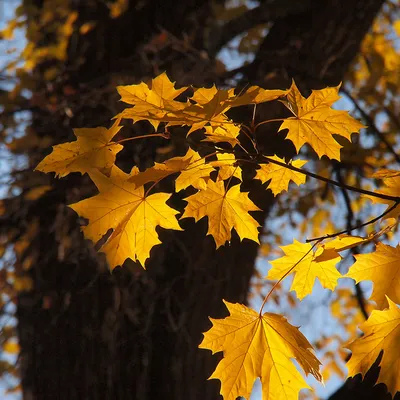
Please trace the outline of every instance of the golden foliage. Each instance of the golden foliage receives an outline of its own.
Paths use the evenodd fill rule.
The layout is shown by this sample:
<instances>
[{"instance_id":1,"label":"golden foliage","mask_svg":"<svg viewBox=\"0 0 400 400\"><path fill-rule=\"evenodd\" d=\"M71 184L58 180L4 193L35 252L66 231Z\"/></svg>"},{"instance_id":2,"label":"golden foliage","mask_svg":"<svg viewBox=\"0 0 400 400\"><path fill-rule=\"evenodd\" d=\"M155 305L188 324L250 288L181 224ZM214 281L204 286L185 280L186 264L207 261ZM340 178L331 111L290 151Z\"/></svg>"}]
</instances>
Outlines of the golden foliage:
<instances>
[{"instance_id":1,"label":"golden foliage","mask_svg":"<svg viewBox=\"0 0 400 400\"><path fill-rule=\"evenodd\" d=\"M283 316L271 313L265 313L261 315L241 304L234 304L224 301L230 315L224 319L210 319L214 326L204 334L204 338L199 347L212 350L213 353L223 351L224 356L209 379L219 379L221 383L221 393L225 400L234 400L239 396L249 398L256 377L261 380L264 399L274 398L278 393L281 398L297 400L300 389L309 387L293 363L291 359L295 359L306 374L312 374L318 381L322 380L319 370L320 363L311 351L312 346L296 327L290 325Z\"/></svg>"}]
</instances>

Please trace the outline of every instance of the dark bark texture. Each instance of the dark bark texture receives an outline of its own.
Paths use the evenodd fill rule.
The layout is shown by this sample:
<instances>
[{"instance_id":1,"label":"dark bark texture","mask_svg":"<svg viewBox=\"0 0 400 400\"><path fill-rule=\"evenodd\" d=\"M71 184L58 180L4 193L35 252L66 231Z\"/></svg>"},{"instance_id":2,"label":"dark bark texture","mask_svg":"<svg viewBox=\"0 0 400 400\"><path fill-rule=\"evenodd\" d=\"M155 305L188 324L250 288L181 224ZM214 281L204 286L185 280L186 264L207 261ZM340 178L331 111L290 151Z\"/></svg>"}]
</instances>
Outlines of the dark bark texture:
<instances>
[{"instance_id":1,"label":"dark bark texture","mask_svg":"<svg viewBox=\"0 0 400 400\"><path fill-rule=\"evenodd\" d=\"M18 302L18 327L21 346L22 385L25 399L74 399L199 400L219 398L219 381L206 381L220 358L198 348L202 335L210 326L208 315L217 318L226 316L222 300L245 303L257 253L256 244L246 240L242 243L234 236L230 245L216 251L213 240L206 236L207 228L204 220L196 224L188 220L183 223L184 232L161 232L163 244L155 248L145 271L132 262L109 273L104 261L82 237L77 216L65 206L95 192L84 178L75 175L53 183L55 189L28 209L23 203L15 205L12 223L18 226L38 218L40 230L30 245L37 255L32 274L35 289L20 295ZM35 72L40 87L58 94L67 83L79 93L64 101L73 112L51 114L38 106L33 112L32 128L40 135L53 135L55 144L71 139L71 127L108 126L110 118L116 114L117 97L112 89L119 83L136 83L148 79L165 70L179 85L192 84L199 86L224 83L225 75L216 72L214 54L232 38L257 23L273 22L253 62L241 70L243 84L258 84L264 87L286 88L294 77L303 91L336 85L342 80L383 0L356 0L264 1L259 7L226 26L216 26L211 9L212 0L155 0L131 1L128 10L116 19L111 19L105 3L76 0L72 2L82 20L95 19L97 26L86 35L72 34L65 74L58 83L47 87L39 66ZM162 141L127 147L117 161L122 167L136 160L142 168L151 165L157 155L156 148ZM266 127L260 136L265 153L290 154L294 150L280 139L272 140ZM259 222L263 224L273 200L260 185L253 185L252 198L265 212L258 215ZM169 44L161 46L151 40L162 31L168 32ZM347 399L345 386L333 399ZM138 123L132 129L145 133L148 126ZM32 167L44 155L30 155ZM277 110L269 109L263 117L273 117ZM65 237L69 237L72 245L65 247ZM364 386L358 382L354 387L361 390ZM270 139L263 144L262 136ZM353 398L364 398L352 393Z\"/></svg>"}]
</instances>

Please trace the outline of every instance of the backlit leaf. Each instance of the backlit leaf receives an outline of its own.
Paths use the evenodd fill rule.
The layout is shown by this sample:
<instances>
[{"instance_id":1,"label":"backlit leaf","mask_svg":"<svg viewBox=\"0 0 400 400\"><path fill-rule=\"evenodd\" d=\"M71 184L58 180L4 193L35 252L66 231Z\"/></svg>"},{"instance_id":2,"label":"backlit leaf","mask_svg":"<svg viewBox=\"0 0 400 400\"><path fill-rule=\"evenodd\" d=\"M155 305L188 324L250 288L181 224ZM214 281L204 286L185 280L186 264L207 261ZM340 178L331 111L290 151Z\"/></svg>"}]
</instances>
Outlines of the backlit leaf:
<instances>
[{"instance_id":1,"label":"backlit leaf","mask_svg":"<svg viewBox=\"0 0 400 400\"><path fill-rule=\"evenodd\" d=\"M174 100L177 96L185 91L188 87L183 87L179 89L174 89L174 83L170 81L165 72L153 79L149 85L142 82L139 84L124 86L118 86L117 89L121 97L121 101L132 105L135 107L126 109L120 114L121 117L133 119L136 122L142 120L147 120L157 129L160 122L169 120L168 113L180 110L188 106L184 103Z\"/></svg>"},{"instance_id":2,"label":"backlit leaf","mask_svg":"<svg viewBox=\"0 0 400 400\"><path fill-rule=\"evenodd\" d=\"M106 255L109 264L111 268L122 264L128 258L139 261L143 267L146 260L150 255L150 250L156 245L160 243L156 229L158 226L168 229L181 230L175 216L178 212L165 204L171 195L164 193L158 193L146 196L143 186L137 188L127 180L138 171L126 174L117 167L113 167L110 179L99 173L90 174L92 179L100 191L98 195L81 201L70 206L81 216L89 220L89 224L82 229L86 237L96 243L111 229L113 230L107 240L100 248Z\"/></svg>"},{"instance_id":3,"label":"backlit leaf","mask_svg":"<svg viewBox=\"0 0 400 400\"><path fill-rule=\"evenodd\" d=\"M320 158L325 155L332 159L340 160L340 149L342 146L334 139L333 134L339 135L349 140L351 139L351 133L359 131L363 126L360 122L354 119L345 111L339 111L331 108L332 104L340 99L338 92L339 87L333 87L320 90L313 90L311 95L306 99L302 96L294 82L293 82L287 97L287 102L283 102L295 116L284 120L279 130L288 129L287 139L291 140L298 152L305 143L309 143Z\"/></svg>"},{"instance_id":4,"label":"backlit leaf","mask_svg":"<svg viewBox=\"0 0 400 400\"><path fill-rule=\"evenodd\" d=\"M301 300L307 295L312 293L315 279L318 278L322 286L333 291L337 284L337 280L342 276L334 266L341 260L340 255L333 249L326 250L321 247L314 253L312 250L312 245L308 243L301 243L295 240L294 243L286 246L280 246L286 255L270 262L273 266L269 271L267 279L274 279L279 280L289 273L295 274L290 290L296 291L297 297Z\"/></svg>"},{"instance_id":5,"label":"backlit leaf","mask_svg":"<svg viewBox=\"0 0 400 400\"><path fill-rule=\"evenodd\" d=\"M248 238L259 243L257 229L259 225L255 219L249 215L248 211L257 211L260 209L248 198L248 194L240 191L240 185L235 185L226 191L224 185L224 181L214 182L210 179L205 190L201 190L197 193L185 199L188 203L182 218L192 217L197 221L206 216L208 217L208 235L212 235L216 243L217 248L221 246L231 239L231 231L234 227L241 240Z\"/></svg>"},{"instance_id":6,"label":"backlit leaf","mask_svg":"<svg viewBox=\"0 0 400 400\"><path fill-rule=\"evenodd\" d=\"M218 161L211 161L210 164L214 167L218 167L219 169L217 180L228 180L233 176L237 178L242 182L242 170L240 166L236 165L237 161L234 154L226 153L218 153L217 155Z\"/></svg>"},{"instance_id":7,"label":"backlit leaf","mask_svg":"<svg viewBox=\"0 0 400 400\"><path fill-rule=\"evenodd\" d=\"M298 185L305 183L306 179L306 175L297 172L276 164L269 163L267 164L261 164L259 169L257 171L255 178L260 180L264 183L270 181L267 187L272 190L272 191L275 196L283 191L288 191L289 182L292 181ZM295 167L300 168L308 162L305 160L296 160L289 163ZM268 158L270 158L280 162L285 163L284 160L276 156L272 156Z\"/></svg>"},{"instance_id":8,"label":"backlit leaf","mask_svg":"<svg viewBox=\"0 0 400 400\"><path fill-rule=\"evenodd\" d=\"M379 171L373 175L374 178L383 179L383 182L386 187L375 191L377 193L391 196L400 198L400 171L386 170ZM387 210L391 208L395 205L395 202L391 200L388 200L375 197L376 196L364 195L368 198L375 203L384 204L388 204ZM389 212L383 217L384 219L393 218L398 218L400 214L400 205L397 205L394 209Z\"/></svg>"},{"instance_id":9,"label":"backlit leaf","mask_svg":"<svg viewBox=\"0 0 400 400\"><path fill-rule=\"evenodd\" d=\"M123 146L117 143L111 142L112 138L118 133L122 126L114 126L108 129L102 127L73 129L77 139L76 141L53 146L53 152L43 159L35 169L46 173L51 172L55 172L57 176L63 177L72 172L79 172L83 174L94 168L99 170L108 176L115 161L117 153L122 150Z\"/></svg>"},{"instance_id":10,"label":"backlit leaf","mask_svg":"<svg viewBox=\"0 0 400 400\"><path fill-rule=\"evenodd\" d=\"M204 334L204 338L199 347L205 349L209 349L214 353L222 351L224 356L209 379L219 379L221 383L221 394L225 400L235 400L240 395L248 400L256 377L261 379L263 399L274 399L297 400L299 391L303 388L310 388L293 363L292 359L295 359L306 374L312 374L318 381L322 380L319 370L320 363L311 351L312 346L296 327L290 325L283 316L271 313L265 313L261 315L243 305L223 301L231 314L224 319L210 319L213 325L209 331Z\"/></svg>"},{"instance_id":11,"label":"backlit leaf","mask_svg":"<svg viewBox=\"0 0 400 400\"><path fill-rule=\"evenodd\" d=\"M364 377L383 349L383 355L380 364L380 371L377 383L384 383L393 397L400 389L400 308L388 297L386 298L390 308L382 311L374 310L366 322L359 327L364 332L363 336L350 343L347 347L352 351L352 355L347 365L349 372L349 377L355 376L360 372Z\"/></svg>"},{"instance_id":12,"label":"backlit leaf","mask_svg":"<svg viewBox=\"0 0 400 400\"><path fill-rule=\"evenodd\" d=\"M355 255L356 261L350 268L346 276L354 279L357 283L366 280L371 280L373 283L373 291L370 299L376 302L378 308L383 310L387 305L385 296L390 297L395 303L400 303L400 245L394 247L377 242L376 251L372 253Z\"/></svg>"}]
</instances>

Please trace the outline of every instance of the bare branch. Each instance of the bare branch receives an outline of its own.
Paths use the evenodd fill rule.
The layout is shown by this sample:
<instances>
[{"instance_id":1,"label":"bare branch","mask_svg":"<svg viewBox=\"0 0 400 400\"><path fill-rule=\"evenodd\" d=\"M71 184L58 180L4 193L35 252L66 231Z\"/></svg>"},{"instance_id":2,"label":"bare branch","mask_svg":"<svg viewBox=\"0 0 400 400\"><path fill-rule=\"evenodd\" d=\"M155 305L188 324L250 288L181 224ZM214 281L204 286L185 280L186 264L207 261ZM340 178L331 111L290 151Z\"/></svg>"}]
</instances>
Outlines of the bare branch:
<instances>
[{"instance_id":1,"label":"bare branch","mask_svg":"<svg viewBox=\"0 0 400 400\"><path fill-rule=\"evenodd\" d=\"M260 6L249 10L243 14L229 21L224 26L216 26L211 30L208 50L210 57L214 57L222 47L226 45L231 40L242 33L257 25L269 22L273 22L278 19L283 18L291 14L295 14L303 11L310 7L310 1L308 0L299 1L295 0L271 0L269 1L262 2Z\"/></svg>"}]
</instances>

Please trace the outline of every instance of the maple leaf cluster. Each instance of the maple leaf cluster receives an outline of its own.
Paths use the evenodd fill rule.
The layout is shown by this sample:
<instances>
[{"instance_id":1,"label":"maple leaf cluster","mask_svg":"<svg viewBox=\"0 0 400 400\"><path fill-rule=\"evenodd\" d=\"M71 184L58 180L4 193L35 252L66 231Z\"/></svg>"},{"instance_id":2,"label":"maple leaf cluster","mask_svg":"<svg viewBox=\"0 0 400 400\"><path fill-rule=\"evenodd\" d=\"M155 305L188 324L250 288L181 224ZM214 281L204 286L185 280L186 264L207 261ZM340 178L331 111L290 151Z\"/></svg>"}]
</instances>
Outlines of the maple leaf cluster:
<instances>
[{"instance_id":1,"label":"maple leaf cluster","mask_svg":"<svg viewBox=\"0 0 400 400\"><path fill-rule=\"evenodd\" d=\"M305 184L307 176L317 179L328 180L303 168L307 161L302 159L287 160L262 154L258 148L256 137L259 124L247 125L231 120L226 112L233 108L280 100L293 113L290 118L282 118L279 130L287 133L286 138L294 144L297 154L307 143L318 156L340 161L340 146L334 134L351 141L351 134L358 132L364 126L346 112L332 109L332 105L339 99L339 87L316 90L307 98L303 97L294 82L288 90L266 90L254 85L238 95L234 89L175 87L164 72L150 82L118 87L121 100L129 106L116 116L110 128L84 128L75 130L76 141L54 146L52 153L42 160L36 169L43 172L55 172L60 178L76 171L89 176L100 193L69 206L89 222L82 228L85 237L97 244L106 257L111 270L129 258L144 266L154 246L160 244L158 228L182 230L179 221L188 218L198 221L207 217L209 234L214 240L217 248L230 241L233 229L241 240L248 239L259 243L258 224L252 213L260 210L240 184L246 179L260 180L276 196L289 189L290 182L300 185ZM339 279L352 278L357 282L368 280L373 282L372 300L376 302L376 309L361 327L365 334L349 345L353 354L348 364L349 376L366 373L378 356L383 351L379 381L385 383L392 396L400 389L399 359L395 351L400 341L400 290L400 249L379 243L374 253L356 255L356 261L343 276L336 266L342 260L341 252L374 241L393 228L394 224L365 238L337 233L303 243L297 241L282 247L285 255L273 261L267 277L279 283L289 275L294 276L291 288L300 300L312 293L316 278L326 289L335 290ZM262 381L264 398L297 399L300 389L309 387L293 363L294 358L305 373L321 381L320 364L306 338L281 315L261 312L274 287L265 299L259 313L243 305L225 303L231 315L221 320L212 320L213 326L205 335L200 347L224 353L224 357L211 377L221 380L221 393L225 399L248 398L256 377ZM135 166L126 174L115 164L117 155L127 140L145 140L154 137L170 138L174 135L173 126L187 127L188 140L186 153L141 171ZM346 189L362 193L374 201L387 204L388 208L382 217L399 217L400 171L377 171L375 178L383 179L385 188L372 192L347 186ZM148 121L156 133L117 140L125 119L135 122ZM170 197L183 190L186 206L180 211L166 204ZM168 177L174 177L175 190L172 194L157 191L158 183ZM252 178L244 177L242 165L249 166L254 171ZM249 151L242 140L243 136L254 147ZM191 139L200 133L202 140Z\"/></svg>"}]
</instances>

